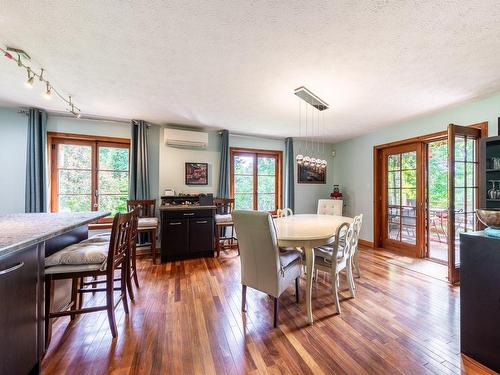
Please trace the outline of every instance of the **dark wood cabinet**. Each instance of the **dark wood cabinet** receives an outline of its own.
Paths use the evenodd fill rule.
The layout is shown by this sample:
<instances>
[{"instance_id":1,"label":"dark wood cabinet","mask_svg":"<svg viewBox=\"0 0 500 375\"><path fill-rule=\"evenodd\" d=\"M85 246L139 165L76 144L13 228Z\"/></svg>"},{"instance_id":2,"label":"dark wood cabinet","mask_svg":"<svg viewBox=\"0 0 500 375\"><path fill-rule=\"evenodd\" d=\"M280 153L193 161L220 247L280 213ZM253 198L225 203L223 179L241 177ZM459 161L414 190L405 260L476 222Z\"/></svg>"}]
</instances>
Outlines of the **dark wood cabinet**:
<instances>
[{"instance_id":1,"label":"dark wood cabinet","mask_svg":"<svg viewBox=\"0 0 500 375\"><path fill-rule=\"evenodd\" d=\"M213 256L215 207L210 206L190 209L184 208L170 208L161 210L161 256L162 262L173 260L200 257Z\"/></svg>"},{"instance_id":2,"label":"dark wood cabinet","mask_svg":"<svg viewBox=\"0 0 500 375\"><path fill-rule=\"evenodd\" d=\"M0 259L0 374L27 374L32 371L37 372L37 366L39 357L38 348L38 306L36 302L40 300L39 291L39 260L40 248L43 244L31 246Z\"/></svg>"}]
</instances>

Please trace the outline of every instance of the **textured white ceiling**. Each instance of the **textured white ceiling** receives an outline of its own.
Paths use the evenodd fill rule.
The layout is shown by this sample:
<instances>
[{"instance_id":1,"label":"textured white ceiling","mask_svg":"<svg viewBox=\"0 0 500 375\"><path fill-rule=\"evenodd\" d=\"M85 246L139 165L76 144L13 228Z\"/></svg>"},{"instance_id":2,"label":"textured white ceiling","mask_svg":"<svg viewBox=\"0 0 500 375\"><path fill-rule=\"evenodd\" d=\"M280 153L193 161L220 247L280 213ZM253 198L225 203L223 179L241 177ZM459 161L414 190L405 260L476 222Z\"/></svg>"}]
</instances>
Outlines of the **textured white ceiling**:
<instances>
[{"instance_id":1,"label":"textured white ceiling","mask_svg":"<svg viewBox=\"0 0 500 375\"><path fill-rule=\"evenodd\" d=\"M298 136L298 105L293 89L304 84L332 106L325 114L328 138L337 141L407 118L500 90L500 2L495 0L457 1L288 1L118 0L62 0L42 1L0 0L0 43L25 49L39 65L45 68L54 85L72 95L85 114L123 118L140 118L156 123L173 123L230 129L238 132L282 136ZM25 73L9 60L0 58L0 102L18 105L31 105L59 111L65 109L60 101L41 99L42 87L36 86L31 90L24 88Z\"/></svg>"}]
</instances>

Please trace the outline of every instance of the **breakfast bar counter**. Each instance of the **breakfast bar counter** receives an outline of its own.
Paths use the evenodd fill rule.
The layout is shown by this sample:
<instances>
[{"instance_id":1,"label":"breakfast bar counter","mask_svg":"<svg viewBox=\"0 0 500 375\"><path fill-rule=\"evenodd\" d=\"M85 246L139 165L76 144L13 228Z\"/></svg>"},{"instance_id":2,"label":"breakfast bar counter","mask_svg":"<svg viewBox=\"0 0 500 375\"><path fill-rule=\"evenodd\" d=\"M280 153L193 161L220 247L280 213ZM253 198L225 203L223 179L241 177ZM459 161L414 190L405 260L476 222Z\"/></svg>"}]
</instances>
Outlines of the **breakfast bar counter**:
<instances>
[{"instance_id":1,"label":"breakfast bar counter","mask_svg":"<svg viewBox=\"0 0 500 375\"><path fill-rule=\"evenodd\" d=\"M88 237L88 224L110 214L107 212L88 212L84 213L36 213L0 215L0 354L0 374L17 374L38 373L44 346L44 318L43 314L45 298L44 291L44 261L45 257ZM65 293L61 293L60 303L64 303ZM59 287L64 291L64 284Z\"/></svg>"}]
</instances>

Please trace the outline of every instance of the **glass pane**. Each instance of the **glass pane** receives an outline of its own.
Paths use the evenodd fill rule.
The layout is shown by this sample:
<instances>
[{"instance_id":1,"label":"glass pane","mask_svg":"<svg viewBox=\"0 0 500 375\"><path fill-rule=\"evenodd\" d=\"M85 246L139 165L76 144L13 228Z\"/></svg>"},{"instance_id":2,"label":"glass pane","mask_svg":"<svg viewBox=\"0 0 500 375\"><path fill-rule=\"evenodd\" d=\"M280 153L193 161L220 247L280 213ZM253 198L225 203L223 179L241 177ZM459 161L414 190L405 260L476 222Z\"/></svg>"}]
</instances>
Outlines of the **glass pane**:
<instances>
[{"instance_id":1,"label":"glass pane","mask_svg":"<svg viewBox=\"0 0 500 375\"><path fill-rule=\"evenodd\" d=\"M455 139L455 161L465 161L465 140L463 136L456 136Z\"/></svg>"},{"instance_id":2,"label":"glass pane","mask_svg":"<svg viewBox=\"0 0 500 375\"><path fill-rule=\"evenodd\" d=\"M58 150L58 168L91 169L91 165L92 147L85 145L60 144Z\"/></svg>"},{"instance_id":3,"label":"glass pane","mask_svg":"<svg viewBox=\"0 0 500 375\"><path fill-rule=\"evenodd\" d=\"M252 193L253 191L253 176L240 176L236 175L234 179L234 185L235 193Z\"/></svg>"},{"instance_id":4,"label":"glass pane","mask_svg":"<svg viewBox=\"0 0 500 375\"><path fill-rule=\"evenodd\" d=\"M91 210L91 195L58 195L58 202L59 212L82 212Z\"/></svg>"},{"instance_id":5,"label":"glass pane","mask_svg":"<svg viewBox=\"0 0 500 375\"><path fill-rule=\"evenodd\" d=\"M416 153L417 152L413 151L411 152L403 153L401 158L402 162L402 168L400 169L416 169Z\"/></svg>"},{"instance_id":6,"label":"glass pane","mask_svg":"<svg viewBox=\"0 0 500 375\"><path fill-rule=\"evenodd\" d=\"M476 186L475 176L476 164L471 163L467 163L466 166L466 177L467 187L471 187Z\"/></svg>"},{"instance_id":7,"label":"glass pane","mask_svg":"<svg viewBox=\"0 0 500 375\"><path fill-rule=\"evenodd\" d=\"M401 232L402 237L402 242L408 243L411 244L416 244L416 230L415 226L407 225L402 224L402 234Z\"/></svg>"},{"instance_id":8,"label":"glass pane","mask_svg":"<svg viewBox=\"0 0 500 375\"><path fill-rule=\"evenodd\" d=\"M99 171L98 176L98 188L99 194L128 194L129 181L128 180L128 172L117 172L103 171Z\"/></svg>"},{"instance_id":9,"label":"glass pane","mask_svg":"<svg viewBox=\"0 0 500 375\"><path fill-rule=\"evenodd\" d=\"M79 170L59 170L58 179L58 190L60 194L91 194L91 171Z\"/></svg>"},{"instance_id":10,"label":"glass pane","mask_svg":"<svg viewBox=\"0 0 500 375\"><path fill-rule=\"evenodd\" d=\"M258 176L258 192L261 193L275 193L275 185L276 181L275 176Z\"/></svg>"},{"instance_id":11,"label":"glass pane","mask_svg":"<svg viewBox=\"0 0 500 375\"><path fill-rule=\"evenodd\" d=\"M129 171L129 152L128 148L106 147L99 147L99 170L112 170Z\"/></svg>"},{"instance_id":12,"label":"glass pane","mask_svg":"<svg viewBox=\"0 0 500 375\"><path fill-rule=\"evenodd\" d=\"M455 165L455 187L464 187L465 185L465 163L461 162L456 162Z\"/></svg>"},{"instance_id":13,"label":"glass pane","mask_svg":"<svg viewBox=\"0 0 500 375\"><path fill-rule=\"evenodd\" d=\"M275 169L276 159L272 157L259 157L258 160L258 174L261 175L275 175Z\"/></svg>"},{"instance_id":14,"label":"glass pane","mask_svg":"<svg viewBox=\"0 0 500 375\"><path fill-rule=\"evenodd\" d=\"M475 205L475 200L477 191L473 188L469 189L466 189L466 191L467 197L466 195L467 211L469 213L474 213L476 208Z\"/></svg>"},{"instance_id":15,"label":"glass pane","mask_svg":"<svg viewBox=\"0 0 500 375\"><path fill-rule=\"evenodd\" d=\"M400 154L396 154L398 155L389 155L388 160L388 170L390 171L399 170L400 168Z\"/></svg>"},{"instance_id":16,"label":"glass pane","mask_svg":"<svg viewBox=\"0 0 500 375\"><path fill-rule=\"evenodd\" d=\"M128 194L123 195L99 195L98 199L99 205L99 211L110 211L112 216L119 212L127 212L127 205L126 203L128 198Z\"/></svg>"},{"instance_id":17,"label":"glass pane","mask_svg":"<svg viewBox=\"0 0 500 375\"><path fill-rule=\"evenodd\" d=\"M388 223L387 227L388 231L388 237L389 239L398 240L400 239L400 217L398 216L390 216L388 219Z\"/></svg>"},{"instance_id":18,"label":"glass pane","mask_svg":"<svg viewBox=\"0 0 500 375\"><path fill-rule=\"evenodd\" d=\"M395 206L393 205L399 206L400 204L400 190L398 189L388 189L388 205L391 206Z\"/></svg>"},{"instance_id":19,"label":"glass pane","mask_svg":"<svg viewBox=\"0 0 500 375\"><path fill-rule=\"evenodd\" d=\"M387 181L389 189L390 188L396 188L400 187L400 172L398 171L394 172L388 172Z\"/></svg>"},{"instance_id":20,"label":"glass pane","mask_svg":"<svg viewBox=\"0 0 500 375\"><path fill-rule=\"evenodd\" d=\"M259 194L258 197L258 210L263 211L273 211L276 209L275 204L275 194Z\"/></svg>"},{"instance_id":21,"label":"glass pane","mask_svg":"<svg viewBox=\"0 0 500 375\"><path fill-rule=\"evenodd\" d=\"M415 207L416 205L416 189L402 189L401 191L402 197L402 201L401 205L404 206L408 206Z\"/></svg>"},{"instance_id":22,"label":"glass pane","mask_svg":"<svg viewBox=\"0 0 500 375\"><path fill-rule=\"evenodd\" d=\"M467 150L466 148L466 153L467 161L475 161L475 157L476 153L475 153L477 141L475 139L467 138L466 142Z\"/></svg>"},{"instance_id":23,"label":"glass pane","mask_svg":"<svg viewBox=\"0 0 500 375\"><path fill-rule=\"evenodd\" d=\"M402 207L402 216L403 224L414 225L416 225L416 207Z\"/></svg>"},{"instance_id":24,"label":"glass pane","mask_svg":"<svg viewBox=\"0 0 500 375\"><path fill-rule=\"evenodd\" d=\"M253 208L253 194L246 194L238 193L240 194L235 194L235 209L250 210L254 209Z\"/></svg>"},{"instance_id":25,"label":"glass pane","mask_svg":"<svg viewBox=\"0 0 500 375\"><path fill-rule=\"evenodd\" d=\"M466 216L466 231L468 232L475 231L476 229L476 221L475 214L473 213L468 213Z\"/></svg>"},{"instance_id":26,"label":"glass pane","mask_svg":"<svg viewBox=\"0 0 500 375\"><path fill-rule=\"evenodd\" d=\"M253 173L253 157L251 156L236 155L234 158L234 173L235 175L240 174L245 174L252 175Z\"/></svg>"},{"instance_id":27,"label":"glass pane","mask_svg":"<svg viewBox=\"0 0 500 375\"><path fill-rule=\"evenodd\" d=\"M455 191L455 211L458 213L463 213L465 208L465 193L463 188L456 188Z\"/></svg>"},{"instance_id":28,"label":"glass pane","mask_svg":"<svg viewBox=\"0 0 500 375\"><path fill-rule=\"evenodd\" d=\"M415 188L416 186L416 170L404 170L401 172L402 176L402 187L405 188Z\"/></svg>"}]
</instances>

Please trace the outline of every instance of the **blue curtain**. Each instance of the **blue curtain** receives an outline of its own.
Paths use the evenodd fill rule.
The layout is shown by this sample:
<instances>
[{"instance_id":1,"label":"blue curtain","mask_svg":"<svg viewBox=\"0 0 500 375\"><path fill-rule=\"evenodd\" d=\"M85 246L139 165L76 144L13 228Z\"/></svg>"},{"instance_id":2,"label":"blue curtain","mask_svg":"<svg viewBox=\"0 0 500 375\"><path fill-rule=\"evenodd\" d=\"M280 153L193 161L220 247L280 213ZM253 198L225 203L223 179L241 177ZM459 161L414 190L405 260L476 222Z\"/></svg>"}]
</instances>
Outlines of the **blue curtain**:
<instances>
[{"instance_id":1,"label":"blue curtain","mask_svg":"<svg viewBox=\"0 0 500 375\"><path fill-rule=\"evenodd\" d=\"M223 130L221 134L221 151L220 168L219 183L218 188L217 197L224 198L229 198L229 133L227 130Z\"/></svg>"},{"instance_id":2,"label":"blue curtain","mask_svg":"<svg viewBox=\"0 0 500 375\"><path fill-rule=\"evenodd\" d=\"M132 120L131 127L131 152L130 159L131 163L130 168L130 174L129 197L131 199L150 199L149 169L148 162L148 131L149 125L145 122L141 120Z\"/></svg>"},{"instance_id":3,"label":"blue curtain","mask_svg":"<svg viewBox=\"0 0 500 375\"><path fill-rule=\"evenodd\" d=\"M293 212L294 210L295 197L294 192L294 179L295 161L293 147L293 138L289 137L285 139L285 204L284 208L290 208Z\"/></svg>"},{"instance_id":4,"label":"blue curtain","mask_svg":"<svg viewBox=\"0 0 500 375\"><path fill-rule=\"evenodd\" d=\"M46 163L46 130L47 116L46 112L35 108L31 108L28 113L28 124L27 141L26 164L25 197L25 212L29 213L38 212L47 212L47 192Z\"/></svg>"}]
</instances>

